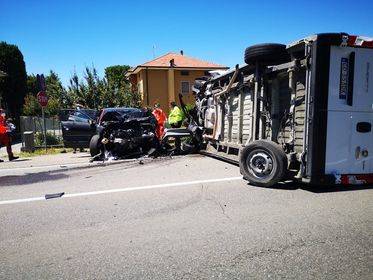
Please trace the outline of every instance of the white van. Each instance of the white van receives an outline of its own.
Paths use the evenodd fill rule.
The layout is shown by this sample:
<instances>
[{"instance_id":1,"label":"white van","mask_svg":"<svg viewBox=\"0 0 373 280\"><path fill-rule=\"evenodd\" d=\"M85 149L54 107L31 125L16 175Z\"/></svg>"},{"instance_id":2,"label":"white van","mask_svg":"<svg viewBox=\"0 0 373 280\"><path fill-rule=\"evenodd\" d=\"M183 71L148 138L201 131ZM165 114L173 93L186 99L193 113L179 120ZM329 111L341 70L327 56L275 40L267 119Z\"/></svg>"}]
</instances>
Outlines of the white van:
<instances>
[{"instance_id":1,"label":"white van","mask_svg":"<svg viewBox=\"0 0 373 280\"><path fill-rule=\"evenodd\" d=\"M215 156L239 163L242 175L254 185L271 186L282 180L293 179L313 184L373 184L373 39L340 33L316 34L285 46L280 44L262 44L247 48L245 52L245 65L221 75L213 77L202 83L198 81L197 99L198 122L205 127L205 138L208 143L207 152Z\"/></svg>"}]
</instances>

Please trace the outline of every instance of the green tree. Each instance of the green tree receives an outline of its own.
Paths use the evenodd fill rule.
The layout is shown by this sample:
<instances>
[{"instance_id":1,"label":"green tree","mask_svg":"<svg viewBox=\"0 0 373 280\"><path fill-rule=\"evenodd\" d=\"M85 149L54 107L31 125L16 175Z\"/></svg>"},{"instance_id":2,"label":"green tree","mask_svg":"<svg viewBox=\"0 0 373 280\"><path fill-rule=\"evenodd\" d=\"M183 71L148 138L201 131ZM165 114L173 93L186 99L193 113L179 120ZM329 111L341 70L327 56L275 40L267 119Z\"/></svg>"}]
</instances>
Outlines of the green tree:
<instances>
[{"instance_id":1,"label":"green tree","mask_svg":"<svg viewBox=\"0 0 373 280\"><path fill-rule=\"evenodd\" d=\"M59 114L60 109L67 108L71 106L72 104L70 96L67 93L60 80L58 76L54 71L50 70L49 74L45 77L46 85L46 93L49 98L48 105L46 108L46 113L50 116L55 116Z\"/></svg>"},{"instance_id":2,"label":"green tree","mask_svg":"<svg viewBox=\"0 0 373 280\"><path fill-rule=\"evenodd\" d=\"M27 94L32 94L36 96L39 90L37 81L37 77L33 74L29 75L27 75L27 79L26 83L27 87Z\"/></svg>"},{"instance_id":3,"label":"green tree","mask_svg":"<svg viewBox=\"0 0 373 280\"><path fill-rule=\"evenodd\" d=\"M6 42L0 42L0 70L8 74L4 77L0 77L0 106L4 107L9 110L10 115L18 119L27 92L26 81L27 76L26 75L25 63L21 52L16 45L7 44Z\"/></svg>"},{"instance_id":4,"label":"green tree","mask_svg":"<svg viewBox=\"0 0 373 280\"><path fill-rule=\"evenodd\" d=\"M75 72L70 79L70 84L68 87L68 94L71 98L73 103L78 103L88 108L94 109L98 109L100 107L101 99L102 92L105 87L105 81L98 76L97 71L94 67L90 68L86 67L84 71L82 81Z\"/></svg>"},{"instance_id":5,"label":"green tree","mask_svg":"<svg viewBox=\"0 0 373 280\"><path fill-rule=\"evenodd\" d=\"M139 107L141 103L140 95L136 92L132 92L130 84L128 80L126 79L125 74L131 67L127 65L116 65L114 66L110 66L105 69L105 76L107 81L108 87L108 92L107 94L113 104L112 106Z\"/></svg>"},{"instance_id":6,"label":"green tree","mask_svg":"<svg viewBox=\"0 0 373 280\"><path fill-rule=\"evenodd\" d=\"M23 115L30 116L40 116L41 114L41 108L37 100L36 95L30 93L28 94L27 94L24 100L23 113Z\"/></svg>"},{"instance_id":7,"label":"green tree","mask_svg":"<svg viewBox=\"0 0 373 280\"><path fill-rule=\"evenodd\" d=\"M55 116L59 114L60 109L67 108L71 106L71 99L67 92L63 86L58 76L54 71L50 70L49 74L45 76L46 86L46 93L49 98L48 104L45 110L46 115L51 116ZM27 77L27 87L28 93L25 99L25 103L23 107L23 114L26 115L33 115L31 116L41 115L41 108L37 100L37 93L39 92L39 88L36 77L33 73Z\"/></svg>"},{"instance_id":8,"label":"green tree","mask_svg":"<svg viewBox=\"0 0 373 280\"><path fill-rule=\"evenodd\" d=\"M122 85L119 92L118 97L118 99L120 103L118 106L130 107L134 107L138 108L141 107L141 97L137 90L133 91L131 86L129 83L125 83L127 84Z\"/></svg>"},{"instance_id":9,"label":"green tree","mask_svg":"<svg viewBox=\"0 0 373 280\"><path fill-rule=\"evenodd\" d=\"M115 66L110 66L105 68L105 77L107 81L109 86L113 86L115 88L120 88L123 84L127 83L126 76L125 78L125 74L130 68L130 66L126 65L113 65Z\"/></svg>"},{"instance_id":10,"label":"green tree","mask_svg":"<svg viewBox=\"0 0 373 280\"><path fill-rule=\"evenodd\" d=\"M125 79L125 73L129 68L129 66L122 66L118 65L105 68L105 77L103 78L99 77L97 70L93 67L86 67L83 74L83 78L81 80L75 72L70 79L70 83L68 87L67 94L74 103L78 103L88 108L95 109L111 107L139 107L141 104L140 95L136 92L132 92L129 82Z\"/></svg>"}]
</instances>

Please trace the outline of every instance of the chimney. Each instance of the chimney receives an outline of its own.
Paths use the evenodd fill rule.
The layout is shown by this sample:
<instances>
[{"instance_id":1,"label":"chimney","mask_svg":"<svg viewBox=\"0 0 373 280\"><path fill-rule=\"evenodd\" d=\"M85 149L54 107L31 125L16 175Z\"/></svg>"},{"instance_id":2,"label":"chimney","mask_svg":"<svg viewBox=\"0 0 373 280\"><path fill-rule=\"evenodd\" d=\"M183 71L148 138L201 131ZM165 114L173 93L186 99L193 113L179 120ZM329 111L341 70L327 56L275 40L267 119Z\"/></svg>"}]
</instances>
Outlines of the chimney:
<instances>
[{"instance_id":1,"label":"chimney","mask_svg":"<svg viewBox=\"0 0 373 280\"><path fill-rule=\"evenodd\" d=\"M172 59L168 62L170 62L170 67L174 67L175 66L174 59Z\"/></svg>"},{"instance_id":2,"label":"chimney","mask_svg":"<svg viewBox=\"0 0 373 280\"><path fill-rule=\"evenodd\" d=\"M180 52L181 55L184 55L184 53L182 49Z\"/></svg>"}]
</instances>

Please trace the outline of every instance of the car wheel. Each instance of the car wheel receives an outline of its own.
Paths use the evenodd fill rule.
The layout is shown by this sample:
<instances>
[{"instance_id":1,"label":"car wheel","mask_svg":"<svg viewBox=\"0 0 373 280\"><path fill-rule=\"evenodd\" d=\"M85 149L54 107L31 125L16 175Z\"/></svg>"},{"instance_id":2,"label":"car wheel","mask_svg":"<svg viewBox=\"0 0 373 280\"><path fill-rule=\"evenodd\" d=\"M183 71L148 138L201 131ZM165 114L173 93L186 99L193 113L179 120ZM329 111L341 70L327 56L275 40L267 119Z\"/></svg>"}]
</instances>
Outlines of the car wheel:
<instances>
[{"instance_id":1,"label":"car wheel","mask_svg":"<svg viewBox=\"0 0 373 280\"><path fill-rule=\"evenodd\" d=\"M279 145L271 141L259 140L251 143L242 149L239 160L241 172L244 178L248 180L251 184L264 187L269 187L274 185L284 178L287 170L287 158L285 153Z\"/></svg>"},{"instance_id":2,"label":"car wheel","mask_svg":"<svg viewBox=\"0 0 373 280\"><path fill-rule=\"evenodd\" d=\"M93 157L99 154L101 150L101 145L102 145L100 141L101 141L100 137L99 135L95 135L91 138L89 146L91 156Z\"/></svg>"},{"instance_id":3,"label":"car wheel","mask_svg":"<svg viewBox=\"0 0 373 280\"><path fill-rule=\"evenodd\" d=\"M286 45L281 44L268 43L264 44L260 44L251 46L245 49L244 60L246 64L252 65L256 65L257 62L264 66L279 64L284 63L290 61L290 56L286 49Z\"/></svg>"}]
</instances>

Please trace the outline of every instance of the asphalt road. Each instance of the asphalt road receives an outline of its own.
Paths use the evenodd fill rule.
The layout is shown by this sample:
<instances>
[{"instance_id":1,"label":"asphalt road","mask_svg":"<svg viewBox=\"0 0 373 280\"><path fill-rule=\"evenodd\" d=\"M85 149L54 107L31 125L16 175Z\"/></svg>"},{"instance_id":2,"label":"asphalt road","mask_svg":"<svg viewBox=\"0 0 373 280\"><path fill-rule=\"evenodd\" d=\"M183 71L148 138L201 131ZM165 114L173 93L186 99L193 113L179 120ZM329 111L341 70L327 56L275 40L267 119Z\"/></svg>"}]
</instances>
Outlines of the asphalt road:
<instances>
[{"instance_id":1,"label":"asphalt road","mask_svg":"<svg viewBox=\"0 0 373 280\"><path fill-rule=\"evenodd\" d=\"M199 156L190 156L170 159L160 159L141 162L137 161L99 167L53 170L48 167L16 170L7 174L0 174L0 279L251 279L373 279L373 192L372 188L350 191L339 189L326 192L293 184L281 185L274 189L254 187L242 180L237 167L212 159ZM43 200L44 194L66 192L61 198Z\"/></svg>"}]
</instances>

